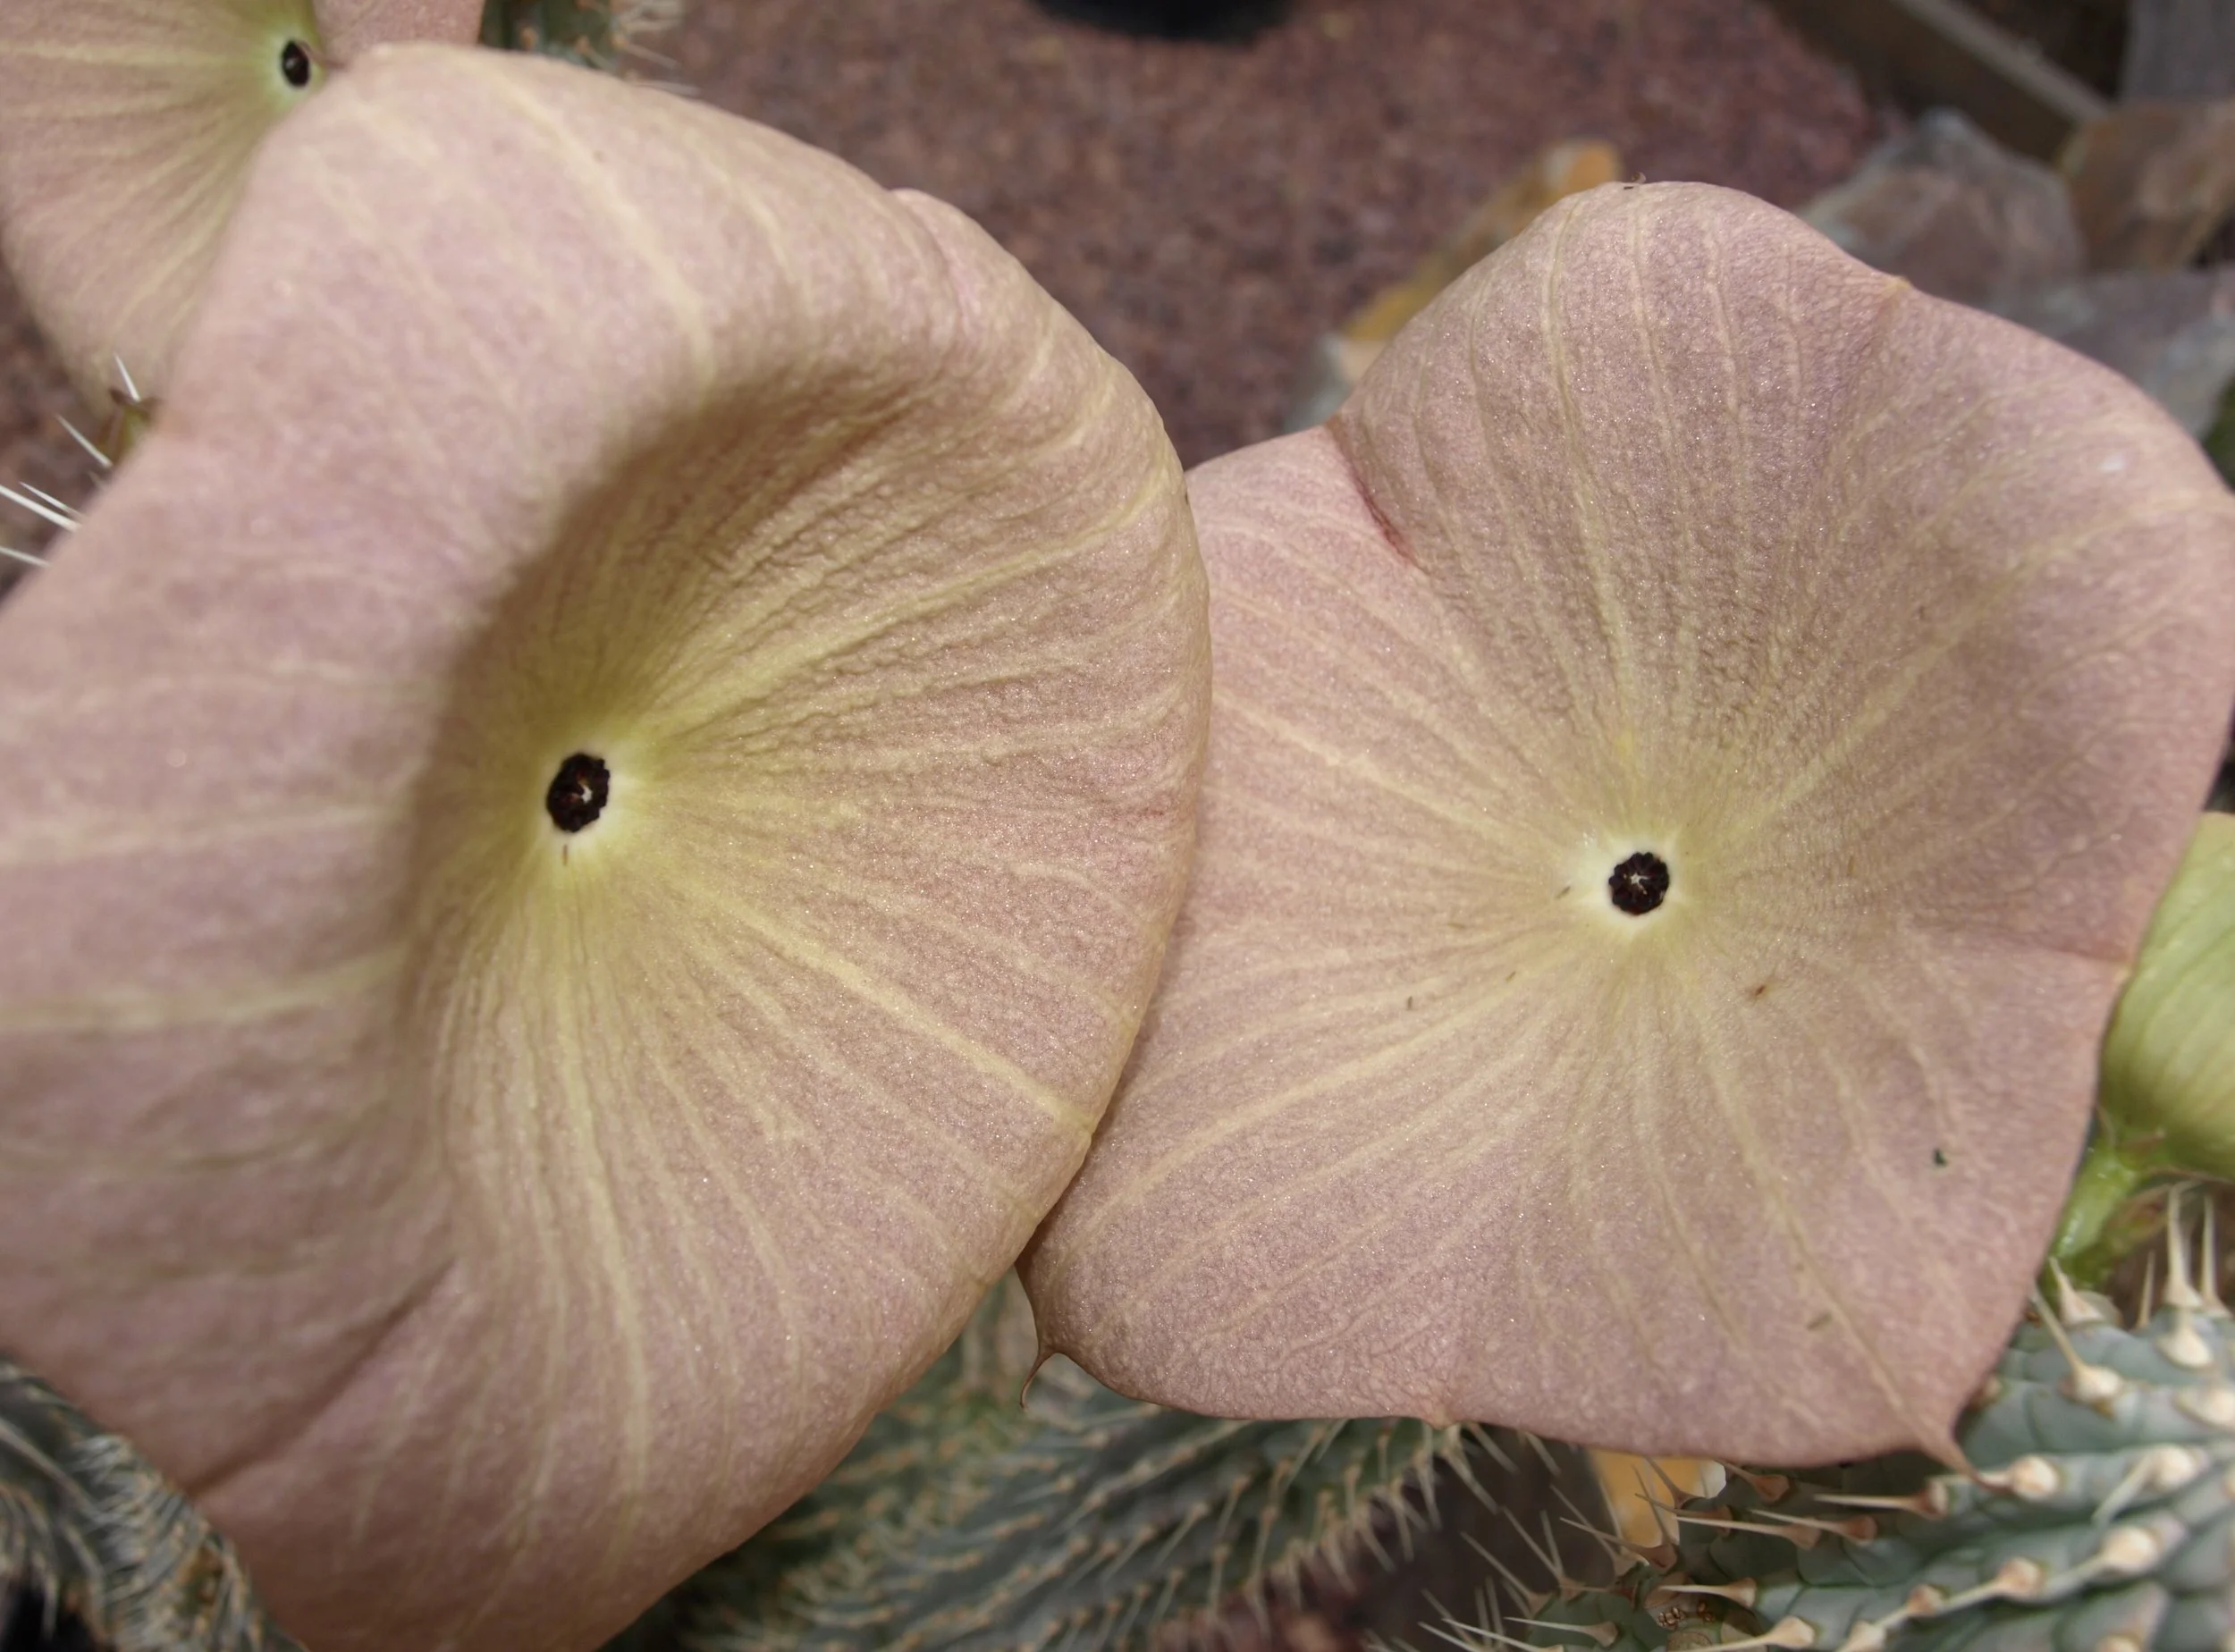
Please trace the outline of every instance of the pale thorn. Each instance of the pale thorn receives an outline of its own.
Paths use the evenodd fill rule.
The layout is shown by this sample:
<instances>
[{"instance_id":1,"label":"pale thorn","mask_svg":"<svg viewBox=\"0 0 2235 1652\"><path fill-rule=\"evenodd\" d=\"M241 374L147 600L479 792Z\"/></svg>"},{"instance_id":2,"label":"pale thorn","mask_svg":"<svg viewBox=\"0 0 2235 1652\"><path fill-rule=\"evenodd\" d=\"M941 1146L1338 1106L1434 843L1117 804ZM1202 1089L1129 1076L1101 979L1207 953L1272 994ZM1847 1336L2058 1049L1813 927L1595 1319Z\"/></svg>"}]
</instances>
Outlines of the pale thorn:
<instances>
[{"instance_id":1,"label":"pale thorn","mask_svg":"<svg viewBox=\"0 0 2235 1652\"><path fill-rule=\"evenodd\" d=\"M51 495L45 495L34 487L27 493L0 484L0 497L63 531L74 532L81 520L77 512L59 501L51 501Z\"/></svg>"},{"instance_id":2,"label":"pale thorn","mask_svg":"<svg viewBox=\"0 0 2235 1652\"><path fill-rule=\"evenodd\" d=\"M2145 1453L2104 1498L2091 1516L2091 1524L2105 1527L2121 1513L2151 1478L2149 1459L2154 1454Z\"/></svg>"},{"instance_id":3,"label":"pale thorn","mask_svg":"<svg viewBox=\"0 0 2235 1652\"><path fill-rule=\"evenodd\" d=\"M1680 1512L1675 1517L1683 1524L1703 1526L1711 1529L1747 1532L1785 1540L1801 1549L1813 1549L1823 1535L1814 1523L1802 1521L1782 1527L1750 1521Z\"/></svg>"},{"instance_id":4,"label":"pale thorn","mask_svg":"<svg viewBox=\"0 0 2235 1652\"><path fill-rule=\"evenodd\" d=\"M1531 1614L1539 1613L1554 1597L1555 1591L1530 1589L1511 1566L1491 1551L1471 1533L1463 1533L1463 1539L1495 1572L1518 1604Z\"/></svg>"},{"instance_id":5,"label":"pale thorn","mask_svg":"<svg viewBox=\"0 0 2235 1652\"><path fill-rule=\"evenodd\" d=\"M1178 1545L1206 1514L1206 1506L1199 1504L1191 1508L1151 1564L1155 1570L1163 1571Z\"/></svg>"},{"instance_id":6,"label":"pale thorn","mask_svg":"<svg viewBox=\"0 0 2235 1652\"><path fill-rule=\"evenodd\" d=\"M1433 1502L1431 1479L1426 1495L1428 1501L1424 1514L1414 1514L1410 1498L1399 1498L1394 1505L1394 1518L1402 1561L1409 1564L1414 1558L1412 1540L1416 1530L1433 1530L1438 1523ZM1370 1525L1366 1538L1371 1545L1373 1541L1373 1534ZM1261 1533L1261 1542L1270 1534L1269 1530Z\"/></svg>"},{"instance_id":7,"label":"pale thorn","mask_svg":"<svg viewBox=\"0 0 2235 1652\"><path fill-rule=\"evenodd\" d=\"M2062 1324L2068 1328L2088 1324L2106 1322L2107 1317L2087 1294L2078 1291L2056 1259L2051 1257L2048 1266L2056 1288L2056 1312Z\"/></svg>"},{"instance_id":8,"label":"pale thorn","mask_svg":"<svg viewBox=\"0 0 2235 1652\"><path fill-rule=\"evenodd\" d=\"M1473 1495L1479 1501L1489 1502L1489 1495L1472 1469L1467 1451L1462 1448L1438 1459L1435 1479L1439 1479L1447 1475Z\"/></svg>"},{"instance_id":9,"label":"pale thorn","mask_svg":"<svg viewBox=\"0 0 2235 1652\"><path fill-rule=\"evenodd\" d=\"M1577 1505L1565 1488L1555 1483L1556 1494L1571 1513L1563 1520L1594 1540L1619 1571L1623 1552L1634 1549L1634 1546L1618 1533L1609 1533L1600 1530L1588 1521L1583 1511ZM1672 1536L1674 1529L1658 1519L1661 1508L1644 1489L1640 1483L1640 1492L1656 1513L1657 1520L1665 1539Z\"/></svg>"},{"instance_id":10,"label":"pale thorn","mask_svg":"<svg viewBox=\"0 0 2235 1652\"><path fill-rule=\"evenodd\" d=\"M2175 1395L2176 1407L2197 1420L2224 1431L2235 1432L2235 1387L2222 1382L2181 1391Z\"/></svg>"},{"instance_id":11,"label":"pale thorn","mask_svg":"<svg viewBox=\"0 0 2235 1652\"><path fill-rule=\"evenodd\" d=\"M1743 1639L1717 1643L1714 1652L1742 1652L1745 1648L1762 1647L1784 1648L1788 1652L1801 1652L1817 1645L1817 1632L1813 1625L1796 1616L1786 1616L1761 1635Z\"/></svg>"},{"instance_id":12,"label":"pale thorn","mask_svg":"<svg viewBox=\"0 0 2235 1652\"><path fill-rule=\"evenodd\" d=\"M1487 1586L1478 1586L1473 1592L1473 1622L1502 1624L1502 1615L1497 1606L1497 1587L1493 1583ZM1456 1622L1462 1620L1438 1606L1445 1622Z\"/></svg>"},{"instance_id":13,"label":"pale thorn","mask_svg":"<svg viewBox=\"0 0 2235 1652\"><path fill-rule=\"evenodd\" d=\"M2104 1572L2115 1577L2133 1577L2151 1570L2163 1561L2168 1547L2163 1537L2149 1526L2138 1523L2118 1527L2107 1533L2097 1551L2082 1566L2090 1572Z\"/></svg>"},{"instance_id":14,"label":"pale thorn","mask_svg":"<svg viewBox=\"0 0 2235 1652\"><path fill-rule=\"evenodd\" d=\"M1991 1597L2021 1600L2037 1597L2049 1587L2052 1578L2050 1568L2028 1557L2019 1556L2003 1562L1993 1575L1981 1588L1992 1591ZM1950 1597L1943 1606L1943 1614L1954 1610L1970 1590Z\"/></svg>"},{"instance_id":15,"label":"pale thorn","mask_svg":"<svg viewBox=\"0 0 2235 1652\"><path fill-rule=\"evenodd\" d=\"M1826 1536L1839 1537L1851 1542L1865 1543L1871 1541L1877 1536L1878 1527L1876 1520L1868 1515L1859 1515L1844 1520L1834 1521L1790 1514L1774 1509L1764 1509L1758 1512L1765 1518L1790 1525L1807 1527Z\"/></svg>"},{"instance_id":16,"label":"pale thorn","mask_svg":"<svg viewBox=\"0 0 2235 1652\"><path fill-rule=\"evenodd\" d=\"M1920 1615L1928 1615L1938 1609L1946 1598L1945 1591L1927 1584L1913 1588L1901 1607L1876 1619L1861 1621L1853 1625L1838 1652L1885 1652L1891 1632Z\"/></svg>"},{"instance_id":17,"label":"pale thorn","mask_svg":"<svg viewBox=\"0 0 2235 1652\"><path fill-rule=\"evenodd\" d=\"M2188 1186L2178 1184L2169 1191L2165 1235L2165 1252L2167 1277L2163 1302L2168 1306L2183 1311L2193 1311L2203 1307L2203 1300L2190 1283L2181 1201Z\"/></svg>"},{"instance_id":18,"label":"pale thorn","mask_svg":"<svg viewBox=\"0 0 2235 1652\"><path fill-rule=\"evenodd\" d=\"M2220 1297L2217 1282L2216 1201L2207 1191L2204 1202L2204 1212L2200 1225L2197 1278L2206 1317L2226 1319L2229 1311Z\"/></svg>"},{"instance_id":19,"label":"pale thorn","mask_svg":"<svg viewBox=\"0 0 2235 1652\"><path fill-rule=\"evenodd\" d=\"M1909 1513L1933 1519L1946 1516L1950 1507L1950 1490L1945 1479L1936 1477L1919 1492L1907 1496L1820 1492L1816 1493L1816 1501L1840 1506Z\"/></svg>"},{"instance_id":20,"label":"pale thorn","mask_svg":"<svg viewBox=\"0 0 2235 1652\"><path fill-rule=\"evenodd\" d=\"M1991 1577L1968 1589L1944 1595L1928 1607L1911 1607L1918 1617L1936 1617L1965 1611L1973 1606L2001 1599L2024 1600L2037 1597L2047 1587L2051 1575L2047 1567L2029 1558L2018 1557L2003 1562ZM1912 1593L1912 1603L1927 1586L1919 1586L1919 1590Z\"/></svg>"},{"instance_id":21,"label":"pale thorn","mask_svg":"<svg viewBox=\"0 0 2235 1652\"><path fill-rule=\"evenodd\" d=\"M1395 1564L1372 1523L1369 1523L1360 1535L1361 1544L1385 1570L1395 1570ZM1261 1555L1262 1546L1268 1535L1267 1531L1261 1524L1258 1552Z\"/></svg>"},{"instance_id":22,"label":"pale thorn","mask_svg":"<svg viewBox=\"0 0 2235 1652\"><path fill-rule=\"evenodd\" d=\"M2126 1382L2114 1370L2088 1364L2078 1353L2065 1330L2054 1315L2043 1311L2039 1319L2066 1360L2071 1371L2059 1389L2069 1398L2106 1412L2110 1403L2125 1391Z\"/></svg>"},{"instance_id":23,"label":"pale thorn","mask_svg":"<svg viewBox=\"0 0 2235 1652\"><path fill-rule=\"evenodd\" d=\"M1980 1471L1978 1482L1995 1490L2009 1492L2026 1502L2041 1502L2056 1495L2063 1487L2063 1475L2054 1462L2037 1454L2028 1454L2016 1459L2001 1470Z\"/></svg>"},{"instance_id":24,"label":"pale thorn","mask_svg":"<svg viewBox=\"0 0 2235 1652\"><path fill-rule=\"evenodd\" d=\"M143 400L135 382L121 354L113 354L113 360L124 393L129 401L135 405L139 404Z\"/></svg>"},{"instance_id":25,"label":"pale thorn","mask_svg":"<svg viewBox=\"0 0 2235 1652\"><path fill-rule=\"evenodd\" d=\"M2154 1317L2157 1302L2156 1255L2154 1251L2146 1255L2144 1280L2138 1303L2136 1322L2138 1326L2147 1324Z\"/></svg>"},{"instance_id":26,"label":"pale thorn","mask_svg":"<svg viewBox=\"0 0 2235 1652\"><path fill-rule=\"evenodd\" d=\"M1640 1460L1653 1473L1666 1490L1673 1503L1683 1501L1687 1495L1669 1473L1659 1458L1648 1456ZM1640 1491L1651 1501L1651 1495L1644 1484L1642 1473L1639 1477Z\"/></svg>"},{"instance_id":27,"label":"pale thorn","mask_svg":"<svg viewBox=\"0 0 2235 1652\"><path fill-rule=\"evenodd\" d=\"M2195 1310L2183 1307L2174 1309L2174 1326L2154 1341L2155 1348L2171 1363L2185 1370L2200 1371L2212 1369L2214 1363L2212 1345L2197 1327Z\"/></svg>"},{"instance_id":28,"label":"pale thorn","mask_svg":"<svg viewBox=\"0 0 2235 1652\"><path fill-rule=\"evenodd\" d=\"M1647 1602L1648 1610L1665 1597L1679 1595L1698 1595L1717 1597L1751 1611L1758 1600L1759 1588L1758 1580L1749 1578L1725 1584L1671 1583L1659 1586L1649 1595Z\"/></svg>"},{"instance_id":29,"label":"pale thorn","mask_svg":"<svg viewBox=\"0 0 2235 1652\"><path fill-rule=\"evenodd\" d=\"M1722 1474L1722 1484L1710 1486L1706 1483L1708 1477L1703 1475L1703 1496L1712 1496L1717 1495L1731 1477L1737 1477L1765 1501L1775 1502L1786 1496L1792 1486L1791 1476L1751 1471L1716 1460L1711 1462L1711 1467Z\"/></svg>"},{"instance_id":30,"label":"pale thorn","mask_svg":"<svg viewBox=\"0 0 2235 1652\"><path fill-rule=\"evenodd\" d=\"M1480 1652L1480 1648L1494 1645L1514 1648L1518 1652L1535 1652L1532 1644L1527 1640L1511 1636L1499 1630L1479 1625L1468 1625L1453 1622L1448 1627L1424 1625L1432 1635L1468 1652Z\"/></svg>"},{"instance_id":31,"label":"pale thorn","mask_svg":"<svg viewBox=\"0 0 2235 1652\"><path fill-rule=\"evenodd\" d=\"M1572 1601L1590 1591L1593 1586L1568 1576L1564 1572L1553 1521L1548 1510L1539 1509L1539 1524L1547 1552L1550 1557L1548 1567L1564 1602Z\"/></svg>"},{"instance_id":32,"label":"pale thorn","mask_svg":"<svg viewBox=\"0 0 2235 1652\"><path fill-rule=\"evenodd\" d=\"M34 567L43 568L48 565L46 558L0 544L0 556Z\"/></svg>"},{"instance_id":33,"label":"pale thorn","mask_svg":"<svg viewBox=\"0 0 2235 1652\"><path fill-rule=\"evenodd\" d=\"M1234 1517L1237 1512L1241 1492L1241 1482L1237 1480L1231 1489L1220 1513L1219 1524L1213 1534L1213 1547L1225 1547L1229 1540Z\"/></svg>"},{"instance_id":34,"label":"pale thorn","mask_svg":"<svg viewBox=\"0 0 2235 1652\"><path fill-rule=\"evenodd\" d=\"M74 522L82 524L84 514L64 501L46 491L27 483L22 485L24 491L46 504L71 516Z\"/></svg>"},{"instance_id":35,"label":"pale thorn","mask_svg":"<svg viewBox=\"0 0 2235 1652\"><path fill-rule=\"evenodd\" d=\"M1646 1486L1642 1474L1638 1477L1638 1494L1654 1520L1654 1524L1664 1540L1673 1540L1677 1534L1674 1523L1679 1499L1673 1501L1666 1500ZM1630 1541L1626 1537L1622 1541Z\"/></svg>"},{"instance_id":36,"label":"pale thorn","mask_svg":"<svg viewBox=\"0 0 2235 1652\"><path fill-rule=\"evenodd\" d=\"M1501 1511L1507 1521L1548 1575L1554 1579L1564 1596L1564 1578L1556 1542L1548 1522L1542 1547L1522 1523L1510 1507L1501 1505Z\"/></svg>"},{"instance_id":37,"label":"pale thorn","mask_svg":"<svg viewBox=\"0 0 2235 1652\"><path fill-rule=\"evenodd\" d=\"M68 434L97 466L103 470L113 469L114 461L67 418L58 418L58 422Z\"/></svg>"},{"instance_id":38,"label":"pale thorn","mask_svg":"<svg viewBox=\"0 0 2235 1652\"><path fill-rule=\"evenodd\" d=\"M1603 1623L1590 1625L1561 1623L1533 1618L1516 1617L1513 1622L1526 1626L1564 1631L1571 1631L1585 1635L1603 1648L1610 1648L1619 1637L1619 1632L1614 1624Z\"/></svg>"},{"instance_id":39,"label":"pale thorn","mask_svg":"<svg viewBox=\"0 0 2235 1652\"><path fill-rule=\"evenodd\" d=\"M1499 1632L1503 1632L1505 1621L1497 1589L1493 1587L1489 1592L1489 1619L1491 1627ZM1541 1610L1541 1606L1529 1608L1532 1613Z\"/></svg>"},{"instance_id":40,"label":"pale thorn","mask_svg":"<svg viewBox=\"0 0 2235 1652\"><path fill-rule=\"evenodd\" d=\"M1492 1430L1479 1424L1463 1425L1464 1437L1480 1448L1504 1470L1510 1473L1517 1471L1517 1463L1505 1451Z\"/></svg>"}]
</instances>

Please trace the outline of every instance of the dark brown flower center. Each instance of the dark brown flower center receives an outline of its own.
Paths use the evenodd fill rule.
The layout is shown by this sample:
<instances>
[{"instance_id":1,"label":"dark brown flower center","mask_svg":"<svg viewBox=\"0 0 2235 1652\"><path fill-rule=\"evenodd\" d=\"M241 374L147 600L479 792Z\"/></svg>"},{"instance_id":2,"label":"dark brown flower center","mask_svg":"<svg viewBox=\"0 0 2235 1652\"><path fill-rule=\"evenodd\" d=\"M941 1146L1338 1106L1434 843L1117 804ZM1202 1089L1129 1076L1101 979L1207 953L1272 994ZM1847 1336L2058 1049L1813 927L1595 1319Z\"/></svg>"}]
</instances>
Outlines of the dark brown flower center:
<instances>
[{"instance_id":1,"label":"dark brown flower center","mask_svg":"<svg viewBox=\"0 0 2235 1652\"><path fill-rule=\"evenodd\" d=\"M578 752L564 759L547 791L544 805L554 824L568 833L578 832L599 818L610 796L610 771L602 758Z\"/></svg>"},{"instance_id":2,"label":"dark brown flower center","mask_svg":"<svg viewBox=\"0 0 2235 1652\"><path fill-rule=\"evenodd\" d=\"M1625 914L1640 916L1660 906L1671 885L1669 866L1656 855L1642 850L1629 856L1615 868L1609 878L1610 895L1615 906Z\"/></svg>"}]
</instances>

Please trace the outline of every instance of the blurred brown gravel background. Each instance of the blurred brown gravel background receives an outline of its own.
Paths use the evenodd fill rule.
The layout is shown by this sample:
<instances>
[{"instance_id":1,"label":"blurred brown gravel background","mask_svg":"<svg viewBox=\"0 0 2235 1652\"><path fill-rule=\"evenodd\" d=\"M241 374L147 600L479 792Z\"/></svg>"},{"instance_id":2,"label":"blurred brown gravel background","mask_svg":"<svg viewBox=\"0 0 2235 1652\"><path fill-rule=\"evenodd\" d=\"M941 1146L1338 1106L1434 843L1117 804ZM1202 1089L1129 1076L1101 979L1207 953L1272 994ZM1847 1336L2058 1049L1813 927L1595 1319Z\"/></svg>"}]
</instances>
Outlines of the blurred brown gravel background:
<instances>
[{"instance_id":1,"label":"blurred brown gravel background","mask_svg":"<svg viewBox=\"0 0 2235 1652\"><path fill-rule=\"evenodd\" d=\"M1301 0L1286 23L1242 46L1125 38L1054 21L1025 0L699 0L672 45L681 77L713 102L835 151L887 185L919 187L982 222L1143 381L1190 464L1276 434L1310 341L1382 284L1398 277L1532 149L1564 137L1606 138L1648 179L1719 181L1795 206L1848 172L1877 132L1870 109L1849 80L1750 0Z\"/></svg>"},{"instance_id":2,"label":"blurred brown gravel background","mask_svg":"<svg viewBox=\"0 0 2235 1652\"><path fill-rule=\"evenodd\" d=\"M1131 39L1057 21L1025 0L694 0L687 23L666 41L679 78L706 99L836 151L886 184L916 186L980 220L1143 381L1189 464L1276 434L1311 340L1410 265L1532 149L1565 136L1609 139L1644 178L1712 180L1793 206L1846 173L1877 134L1877 117L1846 76L1805 47L1755 0L1299 0L1287 21L1244 45ZM4 283L0 283L0 477L82 499L85 468L54 422L72 400ZM0 542L31 550L46 536L38 525L0 504Z\"/></svg>"}]
</instances>

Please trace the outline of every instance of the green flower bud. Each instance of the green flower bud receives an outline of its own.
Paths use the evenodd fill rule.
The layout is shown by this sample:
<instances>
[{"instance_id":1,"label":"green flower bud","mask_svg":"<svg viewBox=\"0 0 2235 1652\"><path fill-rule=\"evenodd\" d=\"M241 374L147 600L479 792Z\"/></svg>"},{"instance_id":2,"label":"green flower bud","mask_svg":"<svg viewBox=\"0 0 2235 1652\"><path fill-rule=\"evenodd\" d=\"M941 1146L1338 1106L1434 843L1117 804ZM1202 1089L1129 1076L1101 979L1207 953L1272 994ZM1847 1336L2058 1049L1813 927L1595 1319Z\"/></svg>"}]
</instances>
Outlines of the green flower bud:
<instances>
[{"instance_id":1,"label":"green flower bud","mask_svg":"<svg viewBox=\"0 0 2235 1652\"><path fill-rule=\"evenodd\" d=\"M2104 1111L2121 1137L2163 1133L2166 1159L2181 1167L2224 1177L2235 1176L2235 814L2205 814L2173 881L2151 920L2135 972L2114 1010L2104 1051L2101 1100Z\"/></svg>"}]
</instances>

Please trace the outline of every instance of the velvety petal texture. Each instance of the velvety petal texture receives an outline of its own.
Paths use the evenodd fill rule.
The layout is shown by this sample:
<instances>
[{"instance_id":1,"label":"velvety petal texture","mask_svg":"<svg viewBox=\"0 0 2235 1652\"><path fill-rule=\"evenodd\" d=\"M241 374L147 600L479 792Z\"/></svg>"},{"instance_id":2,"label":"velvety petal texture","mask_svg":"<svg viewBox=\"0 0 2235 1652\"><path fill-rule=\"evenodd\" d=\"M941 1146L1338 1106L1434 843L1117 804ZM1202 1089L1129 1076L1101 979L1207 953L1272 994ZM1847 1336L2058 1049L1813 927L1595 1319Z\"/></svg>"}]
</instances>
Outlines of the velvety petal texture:
<instances>
[{"instance_id":1,"label":"velvety petal texture","mask_svg":"<svg viewBox=\"0 0 2235 1652\"><path fill-rule=\"evenodd\" d=\"M1138 386L962 216L759 127L575 68L482 51L414 46L375 54L275 134L257 164L156 429L58 560L0 610L0 1344L150 1452L238 1542L283 1622L314 1647L586 1647L811 1485L955 1332L1076 1169L1143 1014L1184 881L1208 710L1205 595L1177 460Z\"/></svg>"},{"instance_id":2,"label":"velvety petal texture","mask_svg":"<svg viewBox=\"0 0 2235 1652\"><path fill-rule=\"evenodd\" d=\"M89 406L122 387L114 361L120 355L138 390L160 395L181 329L202 291L223 226L239 198L250 156L264 134L325 81L331 72L380 42L417 38L469 42L477 32L481 0L5 0L0 6L0 254Z\"/></svg>"},{"instance_id":3,"label":"velvety petal texture","mask_svg":"<svg viewBox=\"0 0 2235 1652\"><path fill-rule=\"evenodd\" d=\"M2235 503L2186 436L2121 379L2037 338L1868 270L1784 214L1726 190L1609 187L1557 206L1401 334L1332 426L1211 462L1191 478L1212 592L1216 696L1197 874L1151 1023L1086 1167L1026 1258L1044 1339L1125 1392L1219 1414L1487 1418L1599 1446L1787 1462L1951 1442L1948 1425L2018 1316L2081 1142L2104 1017L2207 784L2235 685Z\"/></svg>"}]
</instances>

